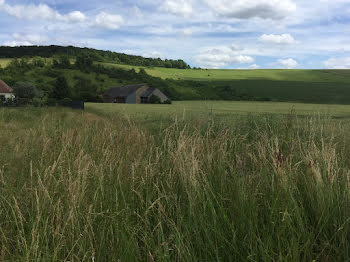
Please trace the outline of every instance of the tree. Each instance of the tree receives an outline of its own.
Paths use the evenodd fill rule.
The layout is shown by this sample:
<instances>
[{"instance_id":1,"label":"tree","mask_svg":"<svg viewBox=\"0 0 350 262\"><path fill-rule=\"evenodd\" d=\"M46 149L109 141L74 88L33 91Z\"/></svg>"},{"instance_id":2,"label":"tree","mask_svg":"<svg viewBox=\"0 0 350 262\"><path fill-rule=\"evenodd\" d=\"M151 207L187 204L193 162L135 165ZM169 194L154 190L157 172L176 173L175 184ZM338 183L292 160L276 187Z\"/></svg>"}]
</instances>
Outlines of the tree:
<instances>
[{"instance_id":1,"label":"tree","mask_svg":"<svg viewBox=\"0 0 350 262\"><path fill-rule=\"evenodd\" d=\"M66 78L62 76L58 76L56 80L53 91L53 97L58 100L61 100L65 98L69 98L70 96L70 89L67 82Z\"/></svg>"},{"instance_id":2,"label":"tree","mask_svg":"<svg viewBox=\"0 0 350 262\"><path fill-rule=\"evenodd\" d=\"M76 60L75 64L76 68L83 72L90 72L91 68L93 64L93 60L90 57L82 55L79 55Z\"/></svg>"},{"instance_id":3,"label":"tree","mask_svg":"<svg viewBox=\"0 0 350 262\"><path fill-rule=\"evenodd\" d=\"M97 91L98 87L92 83L91 82L89 79L81 78L77 81L77 82L74 87L75 96L74 97L75 99L80 100L87 102L95 102L99 101L97 94Z\"/></svg>"},{"instance_id":4,"label":"tree","mask_svg":"<svg viewBox=\"0 0 350 262\"><path fill-rule=\"evenodd\" d=\"M38 97L42 96L42 92L39 91L33 83L27 82L16 82L13 88L15 96L18 98L20 98L33 99L34 97Z\"/></svg>"}]
</instances>

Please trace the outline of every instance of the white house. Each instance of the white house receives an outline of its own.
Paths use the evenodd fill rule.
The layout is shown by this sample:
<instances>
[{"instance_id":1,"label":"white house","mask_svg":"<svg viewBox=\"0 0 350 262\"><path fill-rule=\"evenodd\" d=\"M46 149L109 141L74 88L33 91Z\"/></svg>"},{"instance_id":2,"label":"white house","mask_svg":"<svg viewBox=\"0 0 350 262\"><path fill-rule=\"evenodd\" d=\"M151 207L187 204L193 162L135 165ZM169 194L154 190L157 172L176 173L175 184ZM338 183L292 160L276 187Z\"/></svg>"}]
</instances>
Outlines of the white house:
<instances>
[{"instance_id":1,"label":"white house","mask_svg":"<svg viewBox=\"0 0 350 262\"><path fill-rule=\"evenodd\" d=\"M0 101L1 99L1 98L10 99L16 98L15 97L15 95L13 93L13 89L6 84L5 82L0 79Z\"/></svg>"}]
</instances>

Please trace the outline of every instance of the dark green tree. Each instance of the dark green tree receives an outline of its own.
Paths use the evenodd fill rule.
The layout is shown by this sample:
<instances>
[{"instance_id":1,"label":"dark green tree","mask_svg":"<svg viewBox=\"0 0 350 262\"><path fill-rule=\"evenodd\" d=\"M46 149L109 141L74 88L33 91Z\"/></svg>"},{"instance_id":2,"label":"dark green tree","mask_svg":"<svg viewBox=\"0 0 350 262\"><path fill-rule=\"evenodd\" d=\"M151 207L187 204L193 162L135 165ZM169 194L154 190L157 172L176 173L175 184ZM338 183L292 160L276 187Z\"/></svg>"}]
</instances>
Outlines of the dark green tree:
<instances>
[{"instance_id":1,"label":"dark green tree","mask_svg":"<svg viewBox=\"0 0 350 262\"><path fill-rule=\"evenodd\" d=\"M82 78L80 78L76 83L74 87L74 97L75 99L87 102L95 102L99 101L97 94L97 89L99 88L88 79Z\"/></svg>"},{"instance_id":2,"label":"dark green tree","mask_svg":"<svg viewBox=\"0 0 350 262\"><path fill-rule=\"evenodd\" d=\"M40 97L42 96L42 92L39 91L33 83L27 82L16 82L13 88L15 96L18 98L21 98L32 99L35 97Z\"/></svg>"},{"instance_id":3,"label":"dark green tree","mask_svg":"<svg viewBox=\"0 0 350 262\"><path fill-rule=\"evenodd\" d=\"M70 90L69 86L65 77L61 76L57 77L54 87L52 96L56 99L59 100L61 100L65 98L69 98L70 96Z\"/></svg>"}]
</instances>

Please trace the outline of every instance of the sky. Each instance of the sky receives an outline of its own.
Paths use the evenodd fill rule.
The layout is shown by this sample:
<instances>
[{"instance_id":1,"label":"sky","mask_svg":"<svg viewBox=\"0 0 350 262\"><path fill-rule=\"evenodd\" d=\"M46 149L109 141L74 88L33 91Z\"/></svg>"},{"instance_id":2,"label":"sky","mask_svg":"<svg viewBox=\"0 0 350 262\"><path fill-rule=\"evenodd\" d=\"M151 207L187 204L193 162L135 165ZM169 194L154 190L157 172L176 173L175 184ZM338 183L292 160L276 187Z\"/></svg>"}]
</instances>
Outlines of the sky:
<instances>
[{"instance_id":1,"label":"sky","mask_svg":"<svg viewBox=\"0 0 350 262\"><path fill-rule=\"evenodd\" d=\"M70 45L107 50L164 59L183 59L193 67L212 68L232 68L243 69L284 68L288 69L317 68L341 69L350 68L350 0L98 0L39 0L0 0L0 45L12 46L29 45Z\"/></svg>"}]
</instances>

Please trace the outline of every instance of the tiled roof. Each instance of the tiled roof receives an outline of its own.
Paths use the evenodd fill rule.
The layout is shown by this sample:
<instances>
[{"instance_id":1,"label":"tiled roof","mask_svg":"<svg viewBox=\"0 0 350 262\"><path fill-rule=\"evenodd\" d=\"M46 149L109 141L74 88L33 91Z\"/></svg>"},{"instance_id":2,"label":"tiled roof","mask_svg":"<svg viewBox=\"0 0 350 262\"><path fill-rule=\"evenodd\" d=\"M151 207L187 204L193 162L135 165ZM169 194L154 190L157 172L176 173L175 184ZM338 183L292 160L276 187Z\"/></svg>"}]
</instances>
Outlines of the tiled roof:
<instances>
[{"instance_id":1,"label":"tiled roof","mask_svg":"<svg viewBox=\"0 0 350 262\"><path fill-rule=\"evenodd\" d=\"M5 82L0 79L0 93L13 93L13 89L8 86Z\"/></svg>"},{"instance_id":2,"label":"tiled roof","mask_svg":"<svg viewBox=\"0 0 350 262\"><path fill-rule=\"evenodd\" d=\"M104 95L107 95L113 97L126 97L135 92L140 88L146 85L147 84L138 84L136 85L130 85L118 87L113 87L108 90Z\"/></svg>"},{"instance_id":3,"label":"tiled roof","mask_svg":"<svg viewBox=\"0 0 350 262\"><path fill-rule=\"evenodd\" d=\"M149 88L140 96L143 97L150 97L155 90L155 88Z\"/></svg>"}]
</instances>

